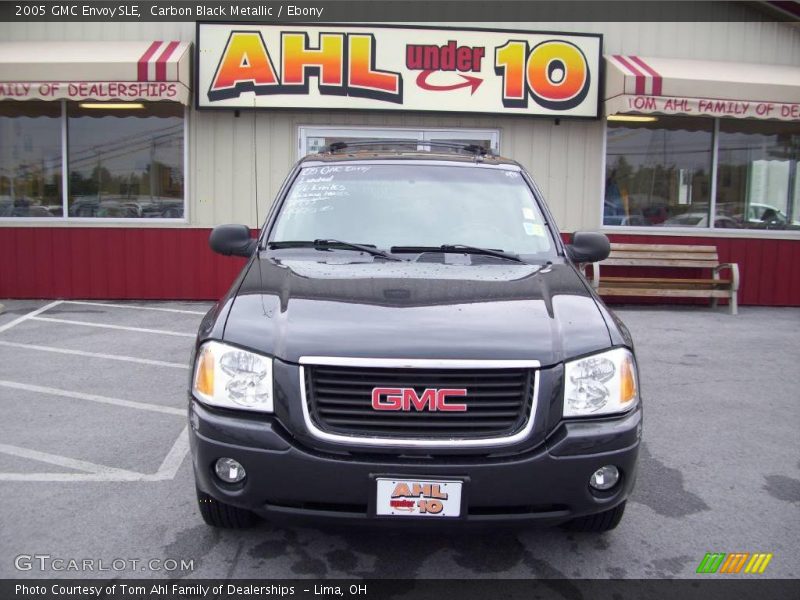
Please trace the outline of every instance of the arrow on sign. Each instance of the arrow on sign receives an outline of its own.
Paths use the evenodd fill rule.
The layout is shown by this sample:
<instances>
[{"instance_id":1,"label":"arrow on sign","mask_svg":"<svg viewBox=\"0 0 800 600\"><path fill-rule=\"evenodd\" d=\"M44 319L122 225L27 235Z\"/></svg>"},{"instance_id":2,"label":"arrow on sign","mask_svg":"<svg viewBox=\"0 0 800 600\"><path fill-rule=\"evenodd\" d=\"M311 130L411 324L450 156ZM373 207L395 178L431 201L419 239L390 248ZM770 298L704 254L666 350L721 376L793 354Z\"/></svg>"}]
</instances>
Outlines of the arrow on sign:
<instances>
[{"instance_id":1,"label":"arrow on sign","mask_svg":"<svg viewBox=\"0 0 800 600\"><path fill-rule=\"evenodd\" d=\"M477 89L482 84L483 79L473 76L460 74L458 75L466 81L448 85L441 85L431 84L427 82L428 77L436 71L430 70L420 72L416 80L417 86L423 89L431 91L448 91L462 88L471 87L471 95L473 95Z\"/></svg>"}]
</instances>

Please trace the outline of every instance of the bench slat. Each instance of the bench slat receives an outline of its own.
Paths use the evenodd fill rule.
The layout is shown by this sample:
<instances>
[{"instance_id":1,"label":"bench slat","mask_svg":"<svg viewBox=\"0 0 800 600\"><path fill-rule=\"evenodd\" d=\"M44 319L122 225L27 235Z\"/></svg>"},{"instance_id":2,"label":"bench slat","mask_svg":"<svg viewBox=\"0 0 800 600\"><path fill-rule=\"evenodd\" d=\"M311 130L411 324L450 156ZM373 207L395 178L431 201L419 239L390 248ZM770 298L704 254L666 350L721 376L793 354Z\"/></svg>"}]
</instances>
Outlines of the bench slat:
<instances>
[{"instance_id":1,"label":"bench slat","mask_svg":"<svg viewBox=\"0 0 800 600\"><path fill-rule=\"evenodd\" d=\"M660 259L612 258L608 258L600 263L604 266L643 266L666 267L711 268L718 266L719 262L714 260L686 260L682 259L670 260Z\"/></svg>"},{"instance_id":2,"label":"bench slat","mask_svg":"<svg viewBox=\"0 0 800 600\"><path fill-rule=\"evenodd\" d=\"M692 289L648 288L606 287L600 287L597 291L600 295L617 296L647 296L670 297L682 297L727 298L731 295L728 291L722 290L706 289L708 290Z\"/></svg>"},{"instance_id":3,"label":"bench slat","mask_svg":"<svg viewBox=\"0 0 800 600\"><path fill-rule=\"evenodd\" d=\"M620 259L624 258L647 259L674 260L680 259L687 260L703 260L718 261L718 256L716 252L706 253L664 252L666 251L652 252L640 252L612 251L610 255L610 259Z\"/></svg>"},{"instance_id":4,"label":"bench slat","mask_svg":"<svg viewBox=\"0 0 800 600\"><path fill-rule=\"evenodd\" d=\"M727 285L731 283L731 279L715 279L693 278L659 278L637 277L609 277L601 276L601 285L608 283L668 283L704 284Z\"/></svg>"},{"instance_id":5,"label":"bench slat","mask_svg":"<svg viewBox=\"0 0 800 600\"><path fill-rule=\"evenodd\" d=\"M636 283L626 284L624 281L619 283L615 283L601 284L601 288L606 289L610 288L629 289L635 288L640 289L644 289L663 290L667 289L678 290L718 290L729 291L729 284L726 286L719 286L711 284L695 284L673 283Z\"/></svg>"},{"instance_id":6,"label":"bench slat","mask_svg":"<svg viewBox=\"0 0 800 600\"><path fill-rule=\"evenodd\" d=\"M717 252L716 246L692 245L664 244L639 244L617 243L611 243L611 250L642 251L671 251L694 252Z\"/></svg>"}]
</instances>

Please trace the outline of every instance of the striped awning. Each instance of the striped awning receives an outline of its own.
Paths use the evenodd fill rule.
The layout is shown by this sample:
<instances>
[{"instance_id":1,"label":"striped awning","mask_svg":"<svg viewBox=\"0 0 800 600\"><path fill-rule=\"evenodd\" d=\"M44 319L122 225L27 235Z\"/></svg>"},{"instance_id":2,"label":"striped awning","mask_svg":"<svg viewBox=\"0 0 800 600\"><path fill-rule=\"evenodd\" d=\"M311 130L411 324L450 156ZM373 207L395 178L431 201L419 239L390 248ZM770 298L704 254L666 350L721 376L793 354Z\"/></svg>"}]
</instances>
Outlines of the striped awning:
<instances>
[{"instance_id":1,"label":"striped awning","mask_svg":"<svg viewBox=\"0 0 800 600\"><path fill-rule=\"evenodd\" d=\"M174 41L144 41L140 42L24 42L0 43L0 100L10 99L123 101L166 100L188 104L190 100L190 43Z\"/></svg>"},{"instance_id":2,"label":"striped awning","mask_svg":"<svg viewBox=\"0 0 800 600\"><path fill-rule=\"evenodd\" d=\"M648 58L631 55L606 55L605 115L622 113L667 114L737 118L776 119L794 121L800 120L800 68L793 66L772 65L665 58Z\"/></svg>"}]
</instances>

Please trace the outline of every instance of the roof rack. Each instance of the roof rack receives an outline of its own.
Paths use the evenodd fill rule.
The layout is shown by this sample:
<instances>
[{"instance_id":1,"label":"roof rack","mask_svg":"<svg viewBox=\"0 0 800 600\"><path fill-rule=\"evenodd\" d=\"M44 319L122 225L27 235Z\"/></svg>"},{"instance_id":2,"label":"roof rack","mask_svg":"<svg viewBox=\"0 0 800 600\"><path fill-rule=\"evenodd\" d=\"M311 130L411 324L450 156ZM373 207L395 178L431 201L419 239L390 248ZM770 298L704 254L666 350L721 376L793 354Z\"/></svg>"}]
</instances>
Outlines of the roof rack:
<instances>
[{"instance_id":1,"label":"roof rack","mask_svg":"<svg viewBox=\"0 0 800 600\"><path fill-rule=\"evenodd\" d=\"M413 146L416 151L419 146L446 148L467 153L477 157L490 156L494 156L494 152L489 148L476 144L463 144L455 142L423 140L395 139L376 139L374 140L362 140L347 142L334 142L321 148L318 153L328 153L332 154L352 148L356 149L364 147L375 146Z\"/></svg>"}]
</instances>

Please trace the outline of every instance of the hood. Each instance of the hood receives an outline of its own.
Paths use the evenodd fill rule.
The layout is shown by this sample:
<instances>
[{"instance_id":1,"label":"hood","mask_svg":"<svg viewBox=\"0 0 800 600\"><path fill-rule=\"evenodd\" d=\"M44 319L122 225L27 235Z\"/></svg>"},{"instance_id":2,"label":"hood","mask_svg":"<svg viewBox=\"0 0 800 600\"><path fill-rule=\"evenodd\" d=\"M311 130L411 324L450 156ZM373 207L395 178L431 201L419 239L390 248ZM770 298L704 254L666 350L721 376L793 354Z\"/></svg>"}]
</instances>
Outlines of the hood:
<instances>
[{"instance_id":1,"label":"hood","mask_svg":"<svg viewBox=\"0 0 800 600\"><path fill-rule=\"evenodd\" d=\"M263 255L253 260L233 303L224 331L224 340L295 364L303 356L336 356L386 358L536 359L546 366L577 355L607 348L611 344L607 325L595 301L574 268L567 264L534 265L505 262L490 264L453 264L409 262L368 262L277 259Z\"/></svg>"}]
</instances>

